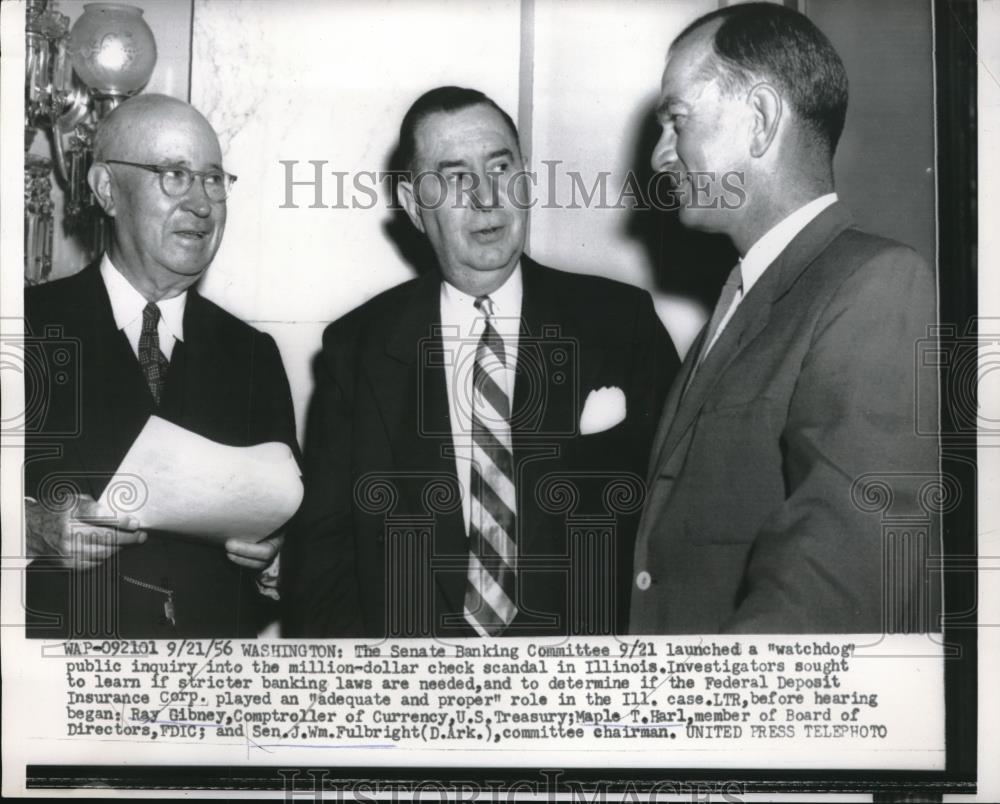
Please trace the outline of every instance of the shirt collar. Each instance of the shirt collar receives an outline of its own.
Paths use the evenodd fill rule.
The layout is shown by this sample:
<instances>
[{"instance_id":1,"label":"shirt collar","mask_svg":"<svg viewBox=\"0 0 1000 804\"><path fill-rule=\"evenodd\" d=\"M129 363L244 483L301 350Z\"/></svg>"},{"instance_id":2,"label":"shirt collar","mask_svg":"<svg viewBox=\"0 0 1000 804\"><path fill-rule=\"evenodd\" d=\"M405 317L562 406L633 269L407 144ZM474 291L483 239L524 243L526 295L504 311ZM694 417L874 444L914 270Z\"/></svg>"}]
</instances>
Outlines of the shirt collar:
<instances>
[{"instance_id":1,"label":"shirt collar","mask_svg":"<svg viewBox=\"0 0 1000 804\"><path fill-rule=\"evenodd\" d=\"M837 193L829 193L814 199L793 212L772 228L753 244L741 261L741 271L744 295L748 292L768 267L807 225L824 210L838 200Z\"/></svg>"},{"instance_id":2,"label":"shirt collar","mask_svg":"<svg viewBox=\"0 0 1000 804\"><path fill-rule=\"evenodd\" d=\"M141 317L147 301L132 285L124 275L116 269L106 252L101 261L100 272L108 293L116 326L121 331ZM160 312L162 321L171 335L178 341L183 341L183 320L187 294L186 290L176 296L156 302Z\"/></svg>"},{"instance_id":3,"label":"shirt collar","mask_svg":"<svg viewBox=\"0 0 1000 804\"><path fill-rule=\"evenodd\" d=\"M498 332L502 334L518 334L523 292L523 281L521 265L519 261L514 270L505 282L496 290L488 294L493 303L493 314ZM476 297L463 292L447 281L442 279L441 301L443 311L452 311L460 315L446 315L449 320L470 320L484 317L474 306Z\"/></svg>"}]
</instances>

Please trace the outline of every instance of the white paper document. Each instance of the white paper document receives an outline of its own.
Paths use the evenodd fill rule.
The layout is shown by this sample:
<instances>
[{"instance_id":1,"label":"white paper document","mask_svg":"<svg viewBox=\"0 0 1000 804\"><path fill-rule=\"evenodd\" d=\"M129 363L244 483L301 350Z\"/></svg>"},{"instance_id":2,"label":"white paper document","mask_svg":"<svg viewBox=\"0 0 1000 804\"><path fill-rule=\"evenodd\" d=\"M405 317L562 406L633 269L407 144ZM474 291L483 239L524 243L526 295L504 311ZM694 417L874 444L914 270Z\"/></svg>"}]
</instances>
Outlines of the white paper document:
<instances>
[{"instance_id":1,"label":"white paper document","mask_svg":"<svg viewBox=\"0 0 1000 804\"><path fill-rule=\"evenodd\" d=\"M285 443L271 442L249 447L232 447L217 443L153 415L132 445L98 502L117 516L132 516L138 519L142 528L160 530L222 542L232 537L254 542L266 537L286 523L296 511L302 499L303 487L298 467L290 448Z\"/></svg>"}]
</instances>

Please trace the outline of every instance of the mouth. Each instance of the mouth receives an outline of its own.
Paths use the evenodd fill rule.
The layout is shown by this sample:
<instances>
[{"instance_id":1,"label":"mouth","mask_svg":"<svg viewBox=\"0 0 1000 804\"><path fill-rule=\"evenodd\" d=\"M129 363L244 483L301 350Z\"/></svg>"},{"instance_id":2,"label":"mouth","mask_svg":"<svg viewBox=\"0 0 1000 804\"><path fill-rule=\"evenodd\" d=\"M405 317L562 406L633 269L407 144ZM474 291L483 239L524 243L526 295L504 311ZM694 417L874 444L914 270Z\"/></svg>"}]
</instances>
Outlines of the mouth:
<instances>
[{"instance_id":1,"label":"mouth","mask_svg":"<svg viewBox=\"0 0 1000 804\"><path fill-rule=\"evenodd\" d=\"M495 226L483 227L478 229L472 230L471 235L473 239L482 244L495 242L500 239L506 227L503 225L493 225Z\"/></svg>"},{"instance_id":2,"label":"mouth","mask_svg":"<svg viewBox=\"0 0 1000 804\"><path fill-rule=\"evenodd\" d=\"M181 238L195 242L201 241L209 236L211 230L191 229L179 229L174 231L174 234Z\"/></svg>"},{"instance_id":3,"label":"mouth","mask_svg":"<svg viewBox=\"0 0 1000 804\"><path fill-rule=\"evenodd\" d=\"M680 189L687 184L688 180L686 173L675 167L671 167L660 171L661 174L666 177L666 182L669 189L675 191Z\"/></svg>"},{"instance_id":4,"label":"mouth","mask_svg":"<svg viewBox=\"0 0 1000 804\"><path fill-rule=\"evenodd\" d=\"M669 206L674 209L686 206L690 203L692 192L691 180L687 172L677 167L673 167L663 172L667 177L665 189L665 197L668 201Z\"/></svg>"}]
</instances>

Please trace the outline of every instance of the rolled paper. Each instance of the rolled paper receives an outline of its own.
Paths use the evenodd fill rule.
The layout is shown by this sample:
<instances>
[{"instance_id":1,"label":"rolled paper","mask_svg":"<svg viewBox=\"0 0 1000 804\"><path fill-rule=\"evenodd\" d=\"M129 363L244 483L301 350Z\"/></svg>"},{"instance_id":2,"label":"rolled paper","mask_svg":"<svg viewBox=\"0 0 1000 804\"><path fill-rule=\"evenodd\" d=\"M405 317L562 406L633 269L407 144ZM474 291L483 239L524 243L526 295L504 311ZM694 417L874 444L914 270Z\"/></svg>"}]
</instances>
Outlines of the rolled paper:
<instances>
[{"instance_id":1,"label":"rolled paper","mask_svg":"<svg viewBox=\"0 0 1000 804\"><path fill-rule=\"evenodd\" d=\"M302 499L303 487L298 466L289 447L284 443L270 442L248 447L232 447L215 442L153 415L141 431L101 496L98 503L118 518L135 517L143 529L163 531L221 543L232 537L252 542L261 540L281 528L295 513Z\"/></svg>"}]
</instances>

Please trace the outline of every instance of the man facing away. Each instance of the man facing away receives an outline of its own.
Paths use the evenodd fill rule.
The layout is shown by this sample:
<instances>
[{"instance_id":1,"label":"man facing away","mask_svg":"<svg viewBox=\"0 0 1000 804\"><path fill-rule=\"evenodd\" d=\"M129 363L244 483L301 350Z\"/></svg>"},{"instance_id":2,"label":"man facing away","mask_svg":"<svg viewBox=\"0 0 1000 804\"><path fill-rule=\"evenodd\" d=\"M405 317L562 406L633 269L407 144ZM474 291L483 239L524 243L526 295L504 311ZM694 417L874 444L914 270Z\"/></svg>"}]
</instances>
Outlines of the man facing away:
<instances>
[{"instance_id":1,"label":"man facing away","mask_svg":"<svg viewBox=\"0 0 1000 804\"><path fill-rule=\"evenodd\" d=\"M73 346L74 364L61 365L56 347L42 350L52 361L40 378L29 375L27 392L46 399L44 422L26 438L26 510L28 555L33 558L27 570L27 634L34 637L253 637L265 616L264 594L276 581L259 575L272 564L282 541L277 536L255 544L229 539L224 549L155 531L143 532L133 518L114 518L95 503L149 417L155 414L202 436L236 447L280 440L297 452L292 406L285 372L274 341L200 296L194 286L214 259L225 229L227 195L235 178L223 170L219 141L207 120L189 104L161 95L140 95L121 104L99 124L88 181L113 226L109 249L98 262L70 277L28 289L24 295L27 335ZM77 382L59 382L60 370L76 373Z\"/></svg>"},{"instance_id":2,"label":"man facing away","mask_svg":"<svg viewBox=\"0 0 1000 804\"><path fill-rule=\"evenodd\" d=\"M635 550L630 627L632 633L799 632L868 632L936 630L941 588L928 556L939 553L936 513L919 504L940 483L935 416L919 428L914 415L916 395L936 401L936 377L916 368L915 347L935 320L935 274L911 249L855 229L833 189L833 156L845 119L848 91L844 66L828 40L807 18L778 4L756 3L727 7L696 20L672 43L663 75L658 113L663 132L653 154L654 168L677 176L681 223L694 229L728 235L740 255L707 326L691 349L668 397L652 450L649 485ZM891 501L894 514L913 517L913 527L885 534L879 513ZM741 202L714 190L740 186ZM889 489L889 499L880 505L881 489Z\"/></svg>"},{"instance_id":3,"label":"man facing away","mask_svg":"<svg viewBox=\"0 0 1000 804\"><path fill-rule=\"evenodd\" d=\"M469 89L441 86L415 101L400 126L400 156L409 173L399 186L399 199L413 225L428 239L436 261L421 276L387 291L330 325L324 335L306 441L306 494L291 548L298 554L289 592L296 598L294 632L311 636L482 636L621 632L627 610L628 570L644 469L656 416L679 360L646 292L607 279L566 273L539 265L524 253L528 211L523 160L515 126L509 116L483 93ZM600 526L570 534L572 517L600 518Z\"/></svg>"}]
</instances>

